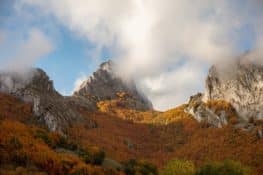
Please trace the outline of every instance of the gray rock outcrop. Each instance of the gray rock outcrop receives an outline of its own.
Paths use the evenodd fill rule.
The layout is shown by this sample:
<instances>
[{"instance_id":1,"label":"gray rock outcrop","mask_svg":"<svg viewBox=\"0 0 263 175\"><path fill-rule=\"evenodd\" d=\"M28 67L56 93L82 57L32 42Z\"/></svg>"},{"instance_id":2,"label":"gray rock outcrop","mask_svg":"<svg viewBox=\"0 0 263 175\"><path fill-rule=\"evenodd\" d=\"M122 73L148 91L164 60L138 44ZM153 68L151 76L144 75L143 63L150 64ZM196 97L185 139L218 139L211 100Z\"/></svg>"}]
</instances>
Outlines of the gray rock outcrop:
<instances>
[{"instance_id":1,"label":"gray rock outcrop","mask_svg":"<svg viewBox=\"0 0 263 175\"><path fill-rule=\"evenodd\" d=\"M75 91L73 97L82 99L84 98L88 101L94 101L95 103L100 101L107 100L118 99L118 93L123 92L129 94L129 108L140 110L152 110L153 108L151 103L142 93L138 91L135 84L132 80L126 81L121 78L116 74L114 69L115 65L112 61L108 61L101 64L98 70L90 77L80 85L80 87Z\"/></svg>"},{"instance_id":2,"label":"gray rock outcrop","mask_svg":"<svg viewBox=\"0 0 263 175\"><path fill-rule=\"evenodd\" d=\"M38 122L42 123L47 126L49 130L53 131L57 131L63 133L71 124L74 121L80 120L81 118L78 112L74 111L69 105L63 96L62 96L53 88L53 83L42 69L33 69L23 73L7 72L0 74L0 92L7 93L13 95L21 99L26 102L33 104L33 111L36 117Z\"/></svg>"},{"instance_id":3,"label":"gray rock outcrop","mask_svg":"<svg viewBox=\"0 0 263 175\"><path fill-rule=\"evenodd\" d=\"M187 107L184 111L190 114L199 122L203 122L209 124L210 126L220 128L228 124L228 117L226 112L222 110L223 111L216 112L215 109L212 109L207 106L202 100L203 98L203 94L199 93L197 95L191 96Z\"/></svg>"},{"instance_id":4,"label":"gray rock outcrop","mask_svg":"<svg viewBox=\"0 0 263 175\"><path fill-rule=\"evenodd\" d=\"M263 66L258 64L254 64L241 59L236 62L232 64L227 68L223 69L217 66L213 66L210 70L206 82L205 101L210 100L224 100L231 103L238 113L240 117L247 121L252 117L256 119L263 119Z\"/></svg>"},{"instance_id":5,"label":"gray rock outcrop","mask_svg":"<svg viewBox=\"0 0 263 175\"><path fill-rule=\"evenodd\" d=\"M148 110L152 109L152 103L137 90L135 85L132 81L126 82L124 81L115 74L113 70L113 63L110 61L102 64L98 70L87 80L80 86L79 90L74 93L74 95L65 97L61 95L55 90L52 82L44 71L40 69L33 69L22 72L0 72L0 92L9 94L17 97L28 103L32 104L32 109L37 121L46 126L49 130L64 133L68 127L70 127L74 122L83 121L83 119L78 111L81 108L90 111L97 111L97 102L104 100L108 100L118 98L118 92L123 92L129 94L127 97L129 106L131 108L141 110ZM90 121L91 127L95 126L94 122Z\"/></svg>"}]
</instances>

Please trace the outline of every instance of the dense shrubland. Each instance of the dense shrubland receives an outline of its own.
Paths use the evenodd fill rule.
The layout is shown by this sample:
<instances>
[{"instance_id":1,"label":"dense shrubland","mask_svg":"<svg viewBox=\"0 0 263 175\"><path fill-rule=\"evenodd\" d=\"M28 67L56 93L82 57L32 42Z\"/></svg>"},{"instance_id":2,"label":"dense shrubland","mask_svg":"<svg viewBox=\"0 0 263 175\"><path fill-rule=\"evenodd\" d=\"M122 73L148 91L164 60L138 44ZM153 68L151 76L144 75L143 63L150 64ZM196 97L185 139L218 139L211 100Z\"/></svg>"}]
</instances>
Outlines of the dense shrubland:
<instances>
[{"instance_id":1,"label":"dense shrubland","mask_svg":"<svg viewBox=\"0 0 263 175\"><path fill-rule=\"evenodd\" d=\"M119 174L117 171L105 169L101 166L105 156L104 152L98 148L92 147L83 148L72 142L67 142L64 137L56 133L50 133L44 129L29 127L20 122L4 120L0 124L0 155L1 171L6 171L11 164L14 167L20 167L20 170L26 171L27 167L34 167L41 172L45 172L49 174L59 175L60 174L95 174L93 173L102 174L107 174L109 170L113 174Z\"/></svg>"},{"instance_id":2,"label":"dense shrubland","mask_svg":"<svg viewBox=\"0 0 263 175\"><path fill-rule=\"evenodd\" d=\"M55 132L48 132L46 128L35 125L34 118L32 114L31 106L23 103L12 97L0 94L0 174L9 175L37 174L42 175L47 174L94 175L106 174L108 175L123 174L134 175L174 175L178 174L185 175L208 175L223 172L227 175L251 175L259 175L263 170L263 141L256 136L256 134L245 132L230 125L220 129L216 128L210 128L203 124L199 124L184 112L185 105L179 107L162 113L153 111L142 112L131 110L125 107L125 103L114 101L106 101L99 104L100 112L88 112L84 110L80 111L84 118L88 118L94 120L98 126L91 129L85 123L79 123L73 126L68 132L69 134L65 136ZM207 105L216 111L222 109L226 110L233 115L231 119L235 119L234 112L227 103L219 101L214 102L210 101ZM105 164L105 159L109 160L106 168ZM226 159L239 160L237 161L231 161Z\"/></svg>"},{"instance_id":3,"label":"dense shrubland","mask_svg":"<svg viewBox=\"0 0 263 175\"><path fill-rule=\"evenodd\" d=\"M80 145L71 139L55 132L49 132L46 128L42 128L29 122L28 117L32 115L30 106L21 102L15 98L3 95L0 95L0 115L1 113L0 125L0 174L8 175L15 174L13 175L41 174L62 175L66 174L75 175L105 174L106 175L111 174L113 175L122 173L112 169L106 169L101 165L105 157L105 153L100 148Z\"/></svg>"}]
</instances>

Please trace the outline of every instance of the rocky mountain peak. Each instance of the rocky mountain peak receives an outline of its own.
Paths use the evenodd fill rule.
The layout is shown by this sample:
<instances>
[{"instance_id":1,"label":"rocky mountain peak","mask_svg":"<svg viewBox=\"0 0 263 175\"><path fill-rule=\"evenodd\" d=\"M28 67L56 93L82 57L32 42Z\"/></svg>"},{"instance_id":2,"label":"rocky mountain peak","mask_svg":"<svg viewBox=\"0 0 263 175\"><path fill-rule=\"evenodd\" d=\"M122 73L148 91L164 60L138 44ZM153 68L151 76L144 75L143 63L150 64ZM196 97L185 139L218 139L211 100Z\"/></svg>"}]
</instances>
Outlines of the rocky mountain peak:
<instances>
[{"instance_id":1,"label":"rocky mountain peak","mask_svg":"<svg viewBox=\"0 0 263 175\"><path fill-rule=\"evenodd\" d=\"M32 69L22 73L14 72L4 72L0 73L0 90L1 92L13 95L24 101L32 104L34 113L37 121L47 126L50 130L54 131L58 131L62 133L70 126L71 122L80 119L79 114L71 109L68 104L64 97L59 94L55 89L53 85L53 81L48 78L47 74L43 70L39 69Z\"/></svg>"},{"instance_id":2,"label":"rocky mountain peak","mask_svg":"<svg viewBox=\"0 0 263 175\"><path fill-rule=\"evenodd\" d=\"M39 69L31 69L24 72L7 72L9 71L0 72L0 92L10 94L28 103L31 103L33 107L32 109L36 117L36 120L42 124L46 125L51 131L58 131L62 133L74 122L84 120L75 109L78 108L84 108L90 111L93 111L97 109L97 102L107 100L120 98L118 93L123 93L128 94L126 99L129 108L141 110L147 110L152 109L152 103L143 95L138 91L134 82L132 81L124 81L114 72L114 64L112 61L108 61L101 64L99 68L90 78L83 82L79 89L75 92L73 96L65 97L59 94L55 89L53 85L53 82L43 70Z\"/></svg>"},{"instance_id":3,"label":"rocky mountain peak","mask_svg":"<svg viewBox=\"0 0 263 175\"><path fill-rule=\"evenodd\" d=\"M54 87L53 82L46 73L46 71L45 73L42 69L37 68L34 72L34 77L33 75L32 80L30 84L32 87L30 88L34 88L36 90L44 92L45 91L52 93L54 93L58 94Z\"/></svg>"},{"instance_id":4,"label":"rocky mountain peak","mask_svg":"<svg viewBox=\"0 0 263 175\"><path fill-rule=\"evenodd\" d=\"M115 71L115 69L114 62L110 61L108 61L101 64L98 70L94 72L92 76L82 83L78 90L74 92L74 96L83 97L84 97L88 100L92 100L96 102L101 101L107 100L111 100L119 98L118 93L122 93L123 92L129 94L130 99L129 100L129 107L134 109L141 110L150 110L152 109L152 105L150 101L138 90L133 80L123 80Z\"/></svg>"},{"instance_id":5,"label":"rocky mountain peak","mask_svg":"<svg viewBox=\"0 0 263 175\"><path fill-rule=\"evenodd\" d=\"M114 65L115 66L113 61L111 60L109 60L100 64L100 68L99 69L106 71L110 73L112 73L114 69Z\"/></svg>"},{"instance_id":6,"label":"rocky mountain peak","mask_svg":"<svg viewBox=\"0 0 263 175\"><path fill-rule=\"evenodd\" d=\"M225 69L222 69L222 65L216 65L212 67L209 71L206 82L205 101L210 100L224 100L230 102L235 108L239 114L243 119L247 120L252 117L258 119L263 119L263 66L258 64L254 64L243 59L239 59L239 60L229 66Z\"/></svg>"},{"instance_id":7,"label":"rocky mountain peak","mask_svg":"<svg viewBox=\"0 0 263 175\"><path fill-rule=\"evenodd\" d=\"M53 81L49 79L48 75L41 69L33 69L33 68L23 72L0 72L0 91L3 92L12 94L16 94L23 89L29 89L43 92L48 91L52 93L57 93L54 88L53 83Z\"/></svg>"}]
</instances>

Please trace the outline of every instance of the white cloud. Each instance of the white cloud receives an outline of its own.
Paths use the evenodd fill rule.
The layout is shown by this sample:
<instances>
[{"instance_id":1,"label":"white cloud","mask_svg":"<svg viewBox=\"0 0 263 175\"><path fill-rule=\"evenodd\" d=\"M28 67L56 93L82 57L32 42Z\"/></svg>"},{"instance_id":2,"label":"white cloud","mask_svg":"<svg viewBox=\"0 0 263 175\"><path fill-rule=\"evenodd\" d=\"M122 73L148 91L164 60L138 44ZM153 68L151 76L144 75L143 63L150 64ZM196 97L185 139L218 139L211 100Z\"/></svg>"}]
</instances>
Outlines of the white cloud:
<instances>
[{"instance_id":1,"label":"white cloud","mask_svg":"<svg viewBox=\"0 0 263 175\"><path fill-rule=\"evenodd\" d=\"M199 92L203 91L204 84L205 80L204 78L206 73L202 66L195 62L188 62L175 69L169 72L164 72L159 75L156 75L152 77L147 77L140 80L139 85L143 90L143 91L148 93L150 99L154 102L155 106L158 106L158 109L163 110L174 107L179 104L185 103L189 95L193 94L199 91Z\"/></svg>"},{"instance_id":2,"label":"white cloud","mask_svg":"<svg viewBox=\"0 0 263 175\"><path fill-rule=\"evenodd\" d=\"M7 43L2 46L1 47L1 51L5 49L6 53L4 54L0 54L1 60L1 69L7 70L24 71L32 67L37 60L50 53L53 51L53 45L52 43L40 30L33 28L28 33L26 37L18 38L15 40L9 41L8 37L8 32L6 32L7 38L6 36ZM14 33L10 33L9 35L11 35ZM13 36L9 38L13 39Z\"/></svg>"},{"instance_id":3,"label":"white cloud","mask_svg":"<svg viewBox=\"0 0 263 175\"><path fill-rule=\"evenodd\" d=\"M58 0L54 1L50 0L20 0L20 5L27 5L39 8L39 12L42 11L44 15L52 15L80 37L84 37L97 46L96 51L100 51L104 47L111 49L121 66L119 71L125 76L133 76L145 92L151 99L157 109L165 109L173 105L182 103L204 83L205 71L208 66L216 62L227 60L240 53L239 42L241 38L246 38L246 33L241 30L249 26L258 43L262 43L262 28L259 28L259 24L262 19L262 1L258 0L246 0L242 3L236 0L233 1L225 0L218 1L214 0L204 0L200 1L190 0L108 0ZM258 44L254 44L260 48L263 48Z\"/></svg>"},{"instance_id":4,"label":"white cloud","mask_svg":"<svg viewBox=\"0 0 263 175\"><path fill-rule=\"evenodd\" d=\"M76 91L78 91L82 83L86 80L88 79L86 78L88 78L86 74L82 73L81 72L79 76L74 83L74 88L72 92L70 93L72 94Z\"/></svg>"},{"instance_id":5,"label":"white cloud","mask_svg":"<svg viewBox=\"0 0 263 175\"><path fill-rule=\"evenodd\" d=\"M53 50L52 44L49 40L40 30L33 28L25 35L22 35L19 33L8 31L0 30L0 71L6 71L12 73L1 77L1 82L3 82L1 89L1 91L7 92L11 92L15 91L19 88L24 87L27 82L31 80L34 75L35 71L31 68L37 60L49 53ZM14 84L13 77L19 77L19 81ZM1 42L1 35L3 38L3 42Z\"/></svg>"}]
</instances>

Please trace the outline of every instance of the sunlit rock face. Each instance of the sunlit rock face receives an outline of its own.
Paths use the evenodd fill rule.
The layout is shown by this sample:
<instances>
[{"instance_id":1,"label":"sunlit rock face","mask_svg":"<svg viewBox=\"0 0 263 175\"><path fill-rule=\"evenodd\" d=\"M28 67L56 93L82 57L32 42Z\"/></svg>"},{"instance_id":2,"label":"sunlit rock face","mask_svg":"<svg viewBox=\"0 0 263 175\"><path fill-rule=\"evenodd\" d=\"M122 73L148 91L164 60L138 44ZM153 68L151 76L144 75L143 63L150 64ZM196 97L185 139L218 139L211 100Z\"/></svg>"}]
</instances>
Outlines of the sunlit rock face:
<instances>
[{"instance_id":1,"label":"sunlit rock face","mask_svg":"<svg viewBox=\"0 0 263 175\"><path fill-rule=\"evenodd\" d=\"M85 98L89 101L93 101L97 102L107 100L112 100L118 98L118 93L125 93L130 95L128 100L130 108L138 110L152 110L152 104L142 93L137 90L135 83L131 80L123 80L115 71L115 66L112 61L108 61L101 64L98 70L94 72L92 76L81 84L79 88L73 93L75 97Z\"/></svg>"},{"instance_id":2,"label":"sunlit rock face","mask_svg":"<svg viewBox=\"0 0 263 175\"><path fill-rule=\"evenodd\" d=\"M226 112L227 111L221 110L216 112L215 109L210 108L202 101L203 97L203 95L202 93L198 93L197 95L191 96L188 104L185 110L185 112L189 113L190 114L199 122L203 122L208 124L212 127L215 127L220 128L228 124L228 117L229 117Z\"/></svg>"},{"instance_id":3,"label":"sunlit rock face","mask_svg":"<svg viewBox=\"0 0 263 175\"><path fill-rule=\"evenodd\" d=\"M37 121L45 125L52 131L57 131L62 133L70 126L72 121L80 120L79 114L72 110L64 99L54 88L53 83L42 69L33 69L23 73L13 73L15 72L1 73L0 76L0 91L6 93L13 95L21 99L26 102L33 104L33 111L36 117L37 117Z\"/></svg>"},{"instance_id":4,"label":"sunlit rock face","mask_svg":"<svg viewBox=\"0 0 263 175\"><path fill-rule=\"evenodd\" d=\"M252 117L258 119L263 119L263 66L256 64L240 59L236 62L227 66L227 68L223 68L219 66L214 66L210 68L206 83L206 88L204 100L224 100L230 102L234 107L238 113L240 117L247 121Z\"/></svg>"}]
</instances>

